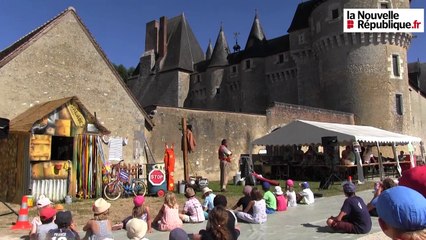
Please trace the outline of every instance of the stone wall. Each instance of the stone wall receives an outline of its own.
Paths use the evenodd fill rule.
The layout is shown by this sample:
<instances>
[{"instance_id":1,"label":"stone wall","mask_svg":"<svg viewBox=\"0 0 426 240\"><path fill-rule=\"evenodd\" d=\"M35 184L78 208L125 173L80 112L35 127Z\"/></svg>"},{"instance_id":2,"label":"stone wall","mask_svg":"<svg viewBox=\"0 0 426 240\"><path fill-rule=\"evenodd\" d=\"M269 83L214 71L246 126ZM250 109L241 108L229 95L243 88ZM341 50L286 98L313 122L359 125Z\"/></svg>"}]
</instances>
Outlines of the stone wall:
<instances>
[{"instance_id":1,"label":"stone wall","mask_svg":"<svg viewBox=\"0 0 426 240\"><path fill-rule=\"evenodd\" d=\"M77 18L73 11L68 11L62 16L36 40L30 43L28 47L0 69L0 81L2 85L0 89L0 116L12 119L32 106L39 103L71 96L77 96L87 109L96 115L102 124L111 131L111 135L129 137L129 143L124 149L124 155L126 159L132 159L135 151L135 143L144 139L134 139L140 130L145 131L144 124L145 120L143 112L133 100L124 84L106 59L102 56Z\"/></svg>"},{"instance_id":2,"label":"stone wall","mask_svg":"<svg viewBox=\"0 0 426 240\"><path fill-rule=\"evenodd\" d=\"M157 162L162 162L165 149L165 144L174 145L176 158L175 175L175 181L183 179L183 155L181 149L181 126L182 118L186 118L188 123L193 126L193 133L197 143L197 146L194 152L189 154L190 166L190 175L196 174L209 178L209 180L219 180L219 167L217 153L218 148L222 139L224 138L228 139L229 148L233 151L233 161L231 174L234 175L238 168L238 161L240 154L248 154L250 147L252 141L269 133L276 128L297 119L332 122L350 124L354 124L353 114L339 112L287 104L277 104L268 110L266 115L260 115L213 111L182 109L183 108L160 107L156 107L156 113L153 119L155 126L149 136L150 142L149 146ZM257 153L260 147L255 147L252 153ZM195 165L198 160L199 166Z\"/></svg>"}]
</instances>

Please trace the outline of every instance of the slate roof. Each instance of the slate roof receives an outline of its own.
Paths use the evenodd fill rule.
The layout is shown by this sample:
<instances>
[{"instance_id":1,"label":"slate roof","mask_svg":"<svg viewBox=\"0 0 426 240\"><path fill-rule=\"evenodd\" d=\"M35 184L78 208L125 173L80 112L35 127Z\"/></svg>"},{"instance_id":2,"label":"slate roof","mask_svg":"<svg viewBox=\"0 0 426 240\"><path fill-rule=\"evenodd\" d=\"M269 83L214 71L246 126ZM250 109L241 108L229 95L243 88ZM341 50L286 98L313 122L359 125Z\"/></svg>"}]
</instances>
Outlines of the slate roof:
<instances>
[{"instance_id":1,"label":"slate roof","mask_svg":"<svg viewBox=\"0 0 426 240\"><path fill-rule=\"evenodd\" d=\"M211 57L212 56L213 48L211 44L211 43L210 39L209 41L206 53L206 60L209 60Z\"/></svg>"},{"instance_id":2,"label":"slate roof","mask_svg":"<svg viewBox=\"0 0 426 240\"><path fill-rule=\"evenodd\" d=\"M224 32L222 27L221 27L216 41L212 55L210 60L209 67L213 67L224 66L228 65L228 61L227 58L229 53L229 49Z\"/></svg>"},{"instance_id":3,"label":"slate roof","mask_svg":"<svg viewBox=\"0 0 426 240\"><path fill-rule=\"evenodd\" d=\"M33 106L10 121L10 131L25 132L30 132L33 125L48 116L56 110L68 103L75 103L79 108L83 115L85 116L89 123L94 123L97 128L103 134L110 134L110 131L103 126L87 109L80 101L76 96L71 96L73 97L68 97L51 101L46 102Z\"/></svg>"},{"instance_id":4,"label":"slate roof","mask_svg":"<svg viewBox=\"0 0 426 240\"><path fill-rule=\"evenodd\" d=\"M139 102L136 100L112 64L107 57L104 52L80 18L73 7L68 7L68 8L38 28L34 30L17 41L7 48L0 52L0 68L1 68L28 47L35 41L41 37L57 24L59 23L62 17L69 13L74 15L92 43L97 50L100 55L113 73L119 81L132 100L136 105L144 116L145 120L151 128L155 125L153 123L151 120L143 109Z\"/></svg>"},{"instance_id":5,"label":"slate roof","mask_svg":"<svg viewBox=\"0 0 426 240\"><path fill-rule=\"evenodd\" d=\"M245 49L249 49L254 47L258 47L264 45L266 41L266 38L262 27L259 20L257 13L256 12L255 16L247 41L245 47Z\"/></svg>"},{"instance_id":6,"label":"slate roof","mask_svg":"<svg viewBox=\"0 0 426 240\"><path fill-rule=\"evenodd\" d=\"M312 0L304 2L303 2L299 4L294 15L292 22L287 32L291 32L309 27L309 18L312 12L317 6L323 2L328 1L326 0Z\"/></svg>"},{"instance_id":7,"label":"slate roof","mask_svg":"<svg viewBox=\"0 0 426 240\"><path fill-rule=\"evenodd\" d=\"M268 40L262 45L258 47L251 47L253 48L243 50L239 52L232 53L228 56L228 60L230 65L239 63L243 60L248 58L257 57L264 57L269 56L283 52L289 51L290 49L289 34L272 39Z\"/></svg>"},{"instance_id":8,"label":"slate roof","mask_svg":"<svg viewBox=\"0 0 426 240\"><path fill-rule=\"evenodd\" d=\"M408 70L409 82L410 86L416 90L421 92L422 95L426 97L426 63L415 62L413 63L409 63L408 66Z\"/></svg>"},{"instance_id":9,"label":"slate roof","mask_svg":"<svg viewBox=\"0 0 426 240\"><path fill-rule=\"evenodd\" d=\"M176 17L167 20L167 52L164 58L164 62L160 70L161 71L168 71L176 69L181 69L189 71L193 71L194 63L204 60L204 55L203 51L198 42L191 28L187 22L185 17L183 14Z\"/></svg>"}]
</instances>

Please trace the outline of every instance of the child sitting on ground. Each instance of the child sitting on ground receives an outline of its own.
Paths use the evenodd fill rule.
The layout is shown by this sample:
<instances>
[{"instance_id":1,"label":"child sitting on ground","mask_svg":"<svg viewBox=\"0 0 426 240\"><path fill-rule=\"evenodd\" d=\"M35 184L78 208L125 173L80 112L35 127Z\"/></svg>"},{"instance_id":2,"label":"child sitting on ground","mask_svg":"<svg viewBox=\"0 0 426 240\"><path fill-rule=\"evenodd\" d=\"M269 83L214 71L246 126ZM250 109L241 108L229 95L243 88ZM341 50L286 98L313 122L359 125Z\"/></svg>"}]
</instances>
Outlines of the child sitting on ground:
<instances>
[{"instance_id":1,"label":"child sitting on ground","mask_svg":"<svg viewBox=\"0 0 426 240\"><path fill-rule=\"evenodd\" d=\"M241 206L242 206L242 209L240 210L244 211L250 202L251 200L251 196L252 186L248 185L245 185L243 189L243 194L244 196L240 198L236 204L232 207L232 210L235 210ZM249 209L248 213L252 214L252 209Z\"/></svg>"},{"instance_id":2,"label":"child sitting on ground","mask_svg":"<svg viewBox=\"0 0 426 240\"><path fill-rule=\"evenodd\" d=\"M137 195L133 200L134 206L132 211L132 215L125 218L122 222L123 223L116 224L111 228L114 230L126 229L126 225L129 220L133 218L138 218L146 222L148 227L148 232L151 233L152 231L151 225L152 221L149 209L149 207L144 205L145 200L144 196Z\"/></svg>"},{"instance_id":3,"label":"child sitting on ground","mask_svg":"<svg viewBox=\"0 0 426 240\"><path fill-rule=\"evenodd\" d=\"M307 182L303 182L299 184L301 185L302 191L298 193L297 192L296 200L297 198L297 203L305 204L309 205L314 203L314 195L312 191L309 186L309 183Z\"/></svg>"},{"instance_id":4,"label":"child sitting on ground","mask_svg":"<svg viewBox=\"0 0 426 240\"><path fill-rule=\"evenodd\" d=\"M205 219L201 203L199 201L195 196L195 192L193 188L189 187L188 187L185 192L185 197L186 195L187 200L182 211L179 215L180 219L185 223L200 223L204 221Z\"/></svg>"},{"instance_id":5,"label":"child sitting on ground","mask_svg":"<svg viewBox=\"0 0 426 240\"><path fill-rule=\"evenodd\" d=\"M204 187L202 191L203 193L203 199L204 197L203 207L205 220L206 218L207 220L209 211L211 211L214 207L214 202L213 204L216 195L213 192L212 194L213 190L207 187Z\"/></svg>"},{"instance_id":6,"label":"child sitting on ground","mask_svg":"<svg viewBox=\"0 0 426 240\"><path fill-rule=\"evenodd\" d=\"M286 211L287 209L287 200L280 186L275 186L275 190L274 193L276 197L277 207L277 211Z\"/></svg>"},{"instance_id":7,"label":"child sitting on ground","mask_svg":"<svg viewBox=\"0 0 426 240\"><path fill-rule=\"evenodd\" d=\"M36 234L37 227L42 224L40 218L40 212L43 208L48 207L52 207L52 203L49 198L48 198L43 195L41 195L38 199L36 203L37 211L38 209L38 214L36 217L35 216L31 222L32 227L29 234L30 236Z\"/></svg>"},{"instance_id":8,"label":"child sitting on ground","mask_svg":"<svg viewBox=\"0 0 426 240\"><path fill-rule=\"evenodd\" d=\"M57 239L76 240L80 240L80 237L75 228L75 224L73 224L72 215L70 211L58 211L56 214L55 222L58 228L57 229L53 229L48 232L46 240L47 239Z\"/></svg>"},{"instance_id":9,"label":"child sitting on ground","mask_svg":"<svg viewBox=\"0 0 426 240\"><path fill-rule=\"evenodd\" d=\"M98 198L94 203L92 209L94 215L93 219L89 220L83 228L83 231L86 231L86 237L90 237L90 239L104 239L108 238L113 239L112 230L112 225L111 220L108 219L109 215L109 208L112 205L102 198Z\"/></svg>"},{"instance_id":10,"label":"child sitting on ground","mask_svg":"<svg viewBox=\"0 0 426 240\"><path fill-rule=\"evenodd\" d=\"M128 221L126 231L127 229L127 235L128 239L137 240L148 240L145 236L147 232L147 228L148 228L146 221L143 220L138 218L133 218Z\"/></svg>"},{"instance_id":11,"label":"child sitting on ground","mask_svg":"<svg viewBox=\"0 0 426 240\"><path fill-rule=\"evenodd\" d=\"M153 221L154 227L161 231L170 231L176 228L181 228L182 226L182 222L180 218L179 217L179 206L177 203L176 197L174 193L172 192L167 192L165 195L164 199L164 203L162 207Z\"/></svg>"},{"instance_id":12,"label":"child sitting on ground","mask_svg":"<svg viewBox=\"0 0 426 240\"><path fill-rule=\"evenodd\" d=\"M49 205L41 209L39 215L40 213L40 219L41 223L42 224L33 226L34 232L30 234L30 239L45 239L47 234L49 230L58 228L58 227L54 222L56 211L53 207Z\"/></svg>"},{"instance_id":13,"label":"child sitting on ground","mask_svg":"<svg viewBox=\"0 0 426 240\"><path fill-rule=\"evenodd\" d=\"M297 205L296 192L295 194L294 188L294 184L293 180L289 179L286 182L286 195L288 202L288 207L296 207Z\"/></svg>"},{"instance_id":14,"label":"child sitting on ground","mask_svg":"<svg viewBox=\"0 0 426 240\"><path fill-rule=\"evenodd\" d=\"M267 220L266 207L265 199L264 201L261 191L259 190L255 187L253 187L251 194L252 199L247 207L241 212L237 212L237 218L242 221L245 222L258 224L265 223ZM249 208L250 209L253 208L253 212L252 214L248 213Z\"/></svg>"},{"instance_id":15,"label":"child sitting on ground","mask_svg":"<svg viewBox=\"0 0 426 240\"><path fill-rule=\"evenodd\" d=\"M262 183L262 187L264 191L263 199L264 197L266 204L266 212L267 214L271 214L275 212L276 210L276 198L272 192L270 190L270 184L266 181Z\"/></svg>"}]
</instances>

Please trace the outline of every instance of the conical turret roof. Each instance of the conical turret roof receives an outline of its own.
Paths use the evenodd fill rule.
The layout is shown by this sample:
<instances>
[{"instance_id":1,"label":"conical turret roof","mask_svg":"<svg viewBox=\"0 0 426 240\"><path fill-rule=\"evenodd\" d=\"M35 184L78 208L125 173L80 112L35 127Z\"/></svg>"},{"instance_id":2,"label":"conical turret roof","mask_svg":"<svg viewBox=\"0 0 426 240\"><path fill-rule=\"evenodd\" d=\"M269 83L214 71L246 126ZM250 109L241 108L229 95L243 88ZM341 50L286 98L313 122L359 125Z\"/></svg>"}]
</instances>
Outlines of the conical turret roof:
<instances>
[{"instance_id":1,"label":"conical turret roof","mask_svg":"<svg viewBox=\"0 0 426 240\"><path fill-rule=\"evenodd\" d=\"M211 67L224 66L228 64L227 58L229 53L229 50L225 35L223 29L223 27L221 26L219 34L217 38L213 52L210 61L209 67Z\"/></svg>"},{"instance_id":2,"label":"conical turret roof","mask_svg":"<svg viewBox=\"0 0 426 240\"><path fill-rule=\"evenodd\" d=\"M211 40L209 38L209 41L206 53L206 60L209 60L212 56L213 48L211 44Z\"/></svg>"},{"instance_id":3,"label":"conical turret roof","mask_svg":"<svg viewBox=\"0 0 426 240\"><path fill-rule=\"evenodd\" d=\"M245 49L248 49L257 46L262 45L266 42L266 38L259 20L258 15L256 12L255 16L248 39L246 44Z\"/></svg>"}]
</instances>

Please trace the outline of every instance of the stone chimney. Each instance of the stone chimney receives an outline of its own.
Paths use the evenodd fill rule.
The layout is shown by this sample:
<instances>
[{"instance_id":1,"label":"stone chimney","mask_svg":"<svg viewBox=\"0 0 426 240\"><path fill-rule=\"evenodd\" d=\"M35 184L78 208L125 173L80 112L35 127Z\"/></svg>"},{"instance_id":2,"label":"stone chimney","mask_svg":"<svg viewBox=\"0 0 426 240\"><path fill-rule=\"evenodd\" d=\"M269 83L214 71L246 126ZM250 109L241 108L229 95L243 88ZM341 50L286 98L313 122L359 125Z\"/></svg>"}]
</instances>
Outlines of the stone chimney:
<instances>
[{"instance_id":1,"label":"stone chimney","mask_svg":"<svg viewBox=\"0 0 426 240\"><path fill-rule=\"evenodd\" d=\"M145 52L152 51L153 51L156 53L158 53L158 48L159 40L158 42L159 34L159 23L157 20L153 20L153 21L147 23L146 26L145 46Z\"/></svg>"},{"instance_id":2,"label":"stone chimney","mask_svg":"<svg viewBox=\"0 0 426 240\"><path fill-rule=\"evenodd\" d=\"M164 16L160 18L159 36L158 51L159 58L161 58L165 56L167 52L167 18Z\"/></svg>"}]
</instances>

